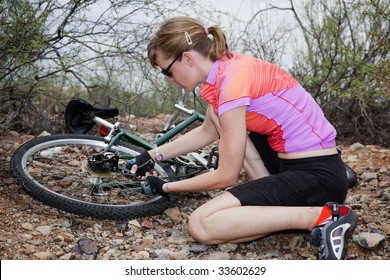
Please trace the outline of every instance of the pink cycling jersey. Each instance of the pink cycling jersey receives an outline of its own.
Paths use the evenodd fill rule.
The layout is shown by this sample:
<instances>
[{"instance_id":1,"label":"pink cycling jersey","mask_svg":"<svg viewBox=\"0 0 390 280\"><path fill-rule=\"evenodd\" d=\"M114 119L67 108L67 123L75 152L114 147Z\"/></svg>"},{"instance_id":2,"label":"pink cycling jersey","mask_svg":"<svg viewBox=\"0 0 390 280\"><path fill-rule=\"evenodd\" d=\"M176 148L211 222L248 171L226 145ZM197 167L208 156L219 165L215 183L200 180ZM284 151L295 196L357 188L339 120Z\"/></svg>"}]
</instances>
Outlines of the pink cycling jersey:
<instances>
[{"instance_id":1,"label":"pink cycling jersey","mask_svg":"<svg viewBox=\"0 0 390 280\"><path fill-rule=\"evenodd\" d=\"M219 117L228 111L241 106L247 106L246 115L247 130L261 134L266 134L271 147L276 151L286 153L318 150L335 147L336 130L325 117L321 109L310 94L291 76L279 67L273 64L242 54L230 53L230 59L225 55L222 59L215 62L206 82L201 89L201 95L213 108Z\"/></svg>"}]
</instances>

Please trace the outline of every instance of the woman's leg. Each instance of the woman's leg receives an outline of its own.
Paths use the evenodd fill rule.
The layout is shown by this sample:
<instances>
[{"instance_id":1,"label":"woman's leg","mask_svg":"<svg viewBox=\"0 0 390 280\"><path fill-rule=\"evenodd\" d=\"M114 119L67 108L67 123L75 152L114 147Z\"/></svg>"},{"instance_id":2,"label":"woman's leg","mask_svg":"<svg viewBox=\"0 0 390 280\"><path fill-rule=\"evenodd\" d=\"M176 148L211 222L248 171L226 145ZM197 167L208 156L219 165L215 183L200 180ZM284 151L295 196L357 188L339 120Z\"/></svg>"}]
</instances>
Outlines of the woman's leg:
<instances>
[{"instance_id":1,"label":"woman's leg","mask_svg":"<svg viewBox=\"0 0 390 280\"><path fill-rule=\"evenodd\" d=\"M189 232L192 237L200 243L211 244L216 244L229 242L234 243L244 242L254 240L274 232L292 229L298 229L311 230L321 212L322 207L294 207L272 206L242 206L239 200L230 193L227 192L209 201L194 211L189 218Z\"/></svg>"}]
</instances>

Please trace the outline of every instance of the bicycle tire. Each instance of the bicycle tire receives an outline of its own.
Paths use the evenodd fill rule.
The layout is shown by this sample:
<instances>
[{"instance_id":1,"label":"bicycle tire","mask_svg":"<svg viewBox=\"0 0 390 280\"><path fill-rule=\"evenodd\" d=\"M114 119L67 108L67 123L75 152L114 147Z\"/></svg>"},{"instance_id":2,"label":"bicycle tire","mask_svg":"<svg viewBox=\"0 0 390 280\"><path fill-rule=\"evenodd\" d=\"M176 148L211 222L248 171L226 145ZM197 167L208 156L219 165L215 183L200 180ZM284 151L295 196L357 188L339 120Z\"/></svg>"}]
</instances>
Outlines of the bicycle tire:
<instances>
[{"instance_id":1,"label":"bicycle tire","mask_svg":"<svg viewBox=\"0 0 390 280\"><path fill-rule=\"evenodd\" d=\"M130 179L122 174L112 172L110 176L98 177L103 175L91 174L82 167L89 155L105 148L107 144L102 137L87 135L66 134L43 137L31 140L18 148L12 155L10 164L12 177L29 195L45 204L63 211L85 216L101 219L116 220L124 220L156 215L160 214L175 203L176 196L171 195L167 198L160 196L149 197L132 190L122 189L124 184L128 183ZM111 147L111 151L116 151L121 154L136 155L145 150L144 149L126 142L121 141ZM155 169L160 175L169 179L175 174L169 165L162 163L156 164ZM114 180L116 187L108 191L97 193L95 183L105 181ZM137 201L128 203L127 199L135 199L130 191L137 194ZM139 201L141 194L146 201ZM107 185L100 184L108 188L114 184Z\"/></svg>"}]
</instances>

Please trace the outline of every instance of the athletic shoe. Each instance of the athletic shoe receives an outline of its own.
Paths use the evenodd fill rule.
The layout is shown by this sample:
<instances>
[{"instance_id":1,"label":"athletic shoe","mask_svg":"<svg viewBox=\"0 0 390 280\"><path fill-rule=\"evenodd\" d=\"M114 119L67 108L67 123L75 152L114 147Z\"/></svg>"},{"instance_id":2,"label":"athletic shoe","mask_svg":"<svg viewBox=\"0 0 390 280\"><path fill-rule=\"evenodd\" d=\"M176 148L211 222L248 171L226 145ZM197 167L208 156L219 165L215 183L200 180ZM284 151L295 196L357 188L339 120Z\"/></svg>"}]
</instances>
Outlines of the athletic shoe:
<instances>
[{"instance_id":1,"label":"athletic shoe","mask_svg":"<svg viewBox=\"0 0 390 280\"><path fill-rule=\"evenodd\" d=\"M346 169L347 178L348 182L348 188L350 188L354 187L357 183L357 175L355 171L350 167L347 165L345 165Z\"/></svg>"},{"instance_id":2,"label":"athletic shoe","mask_svg":"<svg viewBox=\"0 0 390 280\"><path fill-rule=\"evenodd\" d=\"M320 259L325 260L339 260L344 259L348 241L356 227L357 219L356 215L353 210L345 206L330 202L324 205L328 207L332 210L332 215L331 220L322 225L315 227L311 233L313 239L313 243L319 247L319 251Z\"/></svg>"}]
</instances>

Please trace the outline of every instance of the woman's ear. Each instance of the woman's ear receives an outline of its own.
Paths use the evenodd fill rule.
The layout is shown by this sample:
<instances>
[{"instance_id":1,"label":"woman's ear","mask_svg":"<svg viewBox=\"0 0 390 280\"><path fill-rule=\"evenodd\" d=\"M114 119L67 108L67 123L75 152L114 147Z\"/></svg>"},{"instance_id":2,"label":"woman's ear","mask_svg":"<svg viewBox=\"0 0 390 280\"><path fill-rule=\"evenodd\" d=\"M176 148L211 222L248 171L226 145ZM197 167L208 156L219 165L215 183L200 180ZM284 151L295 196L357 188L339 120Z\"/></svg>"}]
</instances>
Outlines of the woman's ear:
<instances>
[{"instance_id":1,"label":"woman's ear","mask_svg":"<svg viewBox=\"0 0 390 280\"><path fill-rule=\"evenodd\" d=\"M187 52L184 52L182 60L183 61L189 65L189 66L193 66L194 64L194 58L191 53Z\"/></svg>"}]
</instances>

